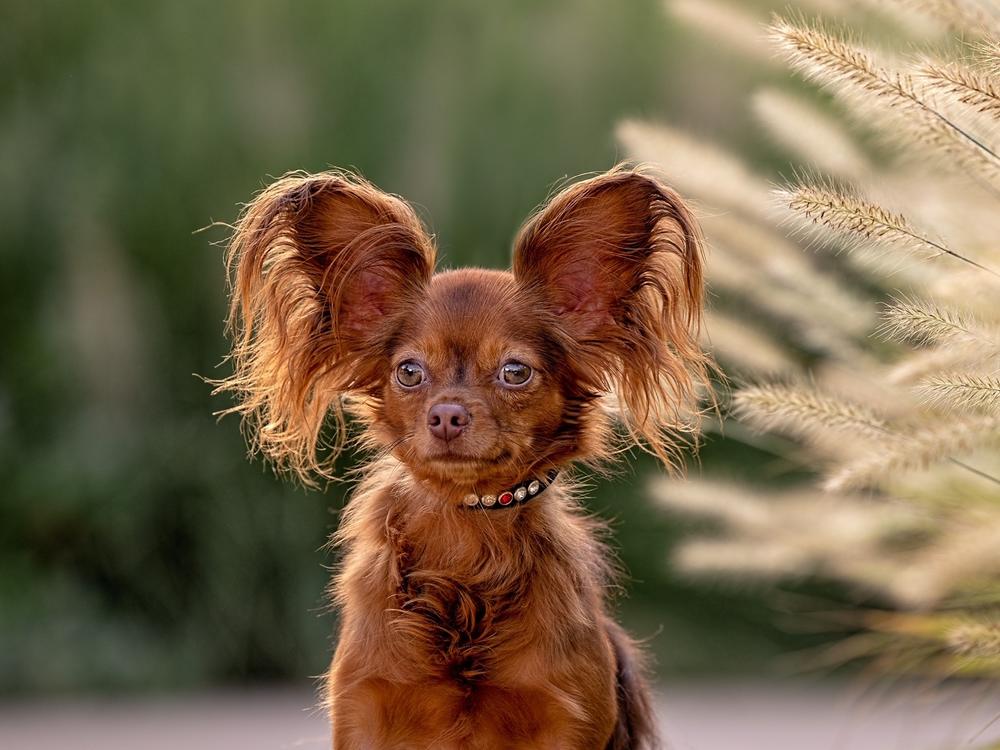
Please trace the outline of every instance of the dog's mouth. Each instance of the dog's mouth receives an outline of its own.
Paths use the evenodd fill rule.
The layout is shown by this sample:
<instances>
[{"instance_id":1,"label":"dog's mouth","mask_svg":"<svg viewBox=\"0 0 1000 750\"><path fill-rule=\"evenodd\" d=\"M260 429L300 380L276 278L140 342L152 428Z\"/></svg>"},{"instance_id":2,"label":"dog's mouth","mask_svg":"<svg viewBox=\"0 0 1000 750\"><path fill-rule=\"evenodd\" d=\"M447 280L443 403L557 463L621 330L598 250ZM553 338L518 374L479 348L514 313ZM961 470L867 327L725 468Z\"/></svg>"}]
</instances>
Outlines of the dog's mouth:
<instances>
[{"instance_id":1,"label":"dog's mouth","mask_svg":"<svg viewBox=\"0 0 1000 750\"><path fill-rule=\"evenodd\" d=\"M418 447L419 452L423 454L422 458L426 461L439 463L443 465L486 465L500 463L510 459L512 453L501 441L483 440L470 441L463 435L461 438L448 442L438 441Z\"/></svg>"},{"instance_id":2,"label":"dog's mouth","mask_svg":"<svg viewBox=\"0 0 1000 750\"><path fill-rule=\"evenodd\" d=\"M487 461L483 458L476 456L461 454L442 454L428 457L428 461L450 465L459 464L481 464Z\"/></svg>"},{"instance_id":3,"label":"dog's mouth","mask_svg":"<svg viewBox=\"0 0 1000 750\"><path fill-rule=\"evenodd\" d=\"M484 481L491 482L496 476L507 476L512 455L509 451L503 450L496 454L486 456L451 452L427 456L420 464L420 473L433 477L440 481L456 481L462 483L476 483Z\"/></svg>"},{"instance_id":4,"label":"dog's mouth","mask_svg":"<svg viewBox=\"0 0 1000 750\"><path fill-rule=\"evenodd\" d=\"M493 466L504 463L510 459L511 455L509 451L503 450L495 454L489 455L483 455L451 451L441 452L426 456L428 462L454 467L459 466L476 467Z\"/></svg>"}]
</instances>

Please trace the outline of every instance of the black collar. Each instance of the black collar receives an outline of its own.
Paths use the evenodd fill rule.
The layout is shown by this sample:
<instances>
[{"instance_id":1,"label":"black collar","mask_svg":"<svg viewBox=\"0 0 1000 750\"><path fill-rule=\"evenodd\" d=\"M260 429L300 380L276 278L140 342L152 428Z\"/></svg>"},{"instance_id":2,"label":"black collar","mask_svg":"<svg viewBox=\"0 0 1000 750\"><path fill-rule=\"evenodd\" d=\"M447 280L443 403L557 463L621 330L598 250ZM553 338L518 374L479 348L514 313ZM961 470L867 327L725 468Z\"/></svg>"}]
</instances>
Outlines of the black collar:
<instances>
[{"instance_id":1,"label":"black collar","mask_svg":"<svg viewBox=\"0 0 1000 750\"><path fill-rule=\"evenodd\" d=\"M558 475L558 470L551 470L542 477L533 477L495 495L489 494L480 496L472 492L463 498L464 506L469 509L477 509L496 510L525 504L533 498L545 491L555 480Z\"/></svg>"}]
</instances>

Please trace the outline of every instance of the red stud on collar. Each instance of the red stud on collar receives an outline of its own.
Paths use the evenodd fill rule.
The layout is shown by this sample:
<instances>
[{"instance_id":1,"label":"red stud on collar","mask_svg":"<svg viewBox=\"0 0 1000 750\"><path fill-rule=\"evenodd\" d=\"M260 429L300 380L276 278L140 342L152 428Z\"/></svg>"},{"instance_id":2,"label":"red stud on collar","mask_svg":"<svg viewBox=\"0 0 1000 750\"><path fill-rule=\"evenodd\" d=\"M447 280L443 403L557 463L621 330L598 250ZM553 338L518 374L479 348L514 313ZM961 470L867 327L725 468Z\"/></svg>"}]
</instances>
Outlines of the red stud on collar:
<instances>
[{"instance_id":1,"label":"red stud on collar","mask_svg":"<svg viewBox=\"0 0 1000 750\"><path fill-rule=\"evenodd\" d=\"M499 504L503 506L507 506L511 504L514 498L513 493L509 491L505 491L499 495L497 499Z\"/></svg>"}]
</instances>

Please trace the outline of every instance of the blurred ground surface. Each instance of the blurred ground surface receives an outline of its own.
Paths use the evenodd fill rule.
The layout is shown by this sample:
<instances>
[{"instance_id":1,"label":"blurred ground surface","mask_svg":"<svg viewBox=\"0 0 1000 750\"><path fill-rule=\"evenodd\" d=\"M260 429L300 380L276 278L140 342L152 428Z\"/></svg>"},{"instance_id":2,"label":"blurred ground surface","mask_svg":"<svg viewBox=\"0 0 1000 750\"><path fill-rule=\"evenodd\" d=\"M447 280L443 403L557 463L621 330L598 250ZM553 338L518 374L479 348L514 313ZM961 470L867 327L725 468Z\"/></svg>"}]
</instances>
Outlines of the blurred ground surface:
<instances>
[{"instance_id":1,"label":"blurred ground surface","mask_svg":"<svg viewBox=\"0 0 1000 750\"><path fill-rule=\"evenodd\" d=\"M866 689L857 685L745 682L666 685L661 691L660 712L669 750L957 750L1000 739L1000 696L997 691L944 688L934 690L912 686L887 690ZM327 747L327 725L308 691L271 691L201 694L182 698L28 702L0 704L0 749L9 750L132 750L136 749L291 750Z\"/></svg>"}]
</instances>

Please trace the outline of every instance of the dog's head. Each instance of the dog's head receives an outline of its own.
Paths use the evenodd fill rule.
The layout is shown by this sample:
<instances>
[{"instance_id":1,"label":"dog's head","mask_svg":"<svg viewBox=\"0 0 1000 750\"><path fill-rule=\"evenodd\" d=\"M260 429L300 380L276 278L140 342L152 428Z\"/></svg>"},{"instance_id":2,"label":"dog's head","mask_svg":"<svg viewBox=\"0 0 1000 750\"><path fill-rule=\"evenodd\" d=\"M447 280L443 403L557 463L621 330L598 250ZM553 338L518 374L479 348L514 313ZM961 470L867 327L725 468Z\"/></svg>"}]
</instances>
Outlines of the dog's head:
<instances>
[{"instance_id":1,"label":"dog's head","mask_svg":"<svg viewBox=\"0 0 1000 750\"><path fill-rule=\"evenodd\" d=\"M392 452L420 478L464 488L515 483L530 473L578 459L605 459L613 444L615 417L628 437L669 461L673 436L706 374L706 360L697 343L702 293L701 243L697 225L676 193L639 172L620 168L564 189L523 227L515 243L513 272L471 269L434 273L434 245L408 204L359 179L339 173L284 176L246 207L230 246L235 373L220 388L238 393L237 411L248 416L257 448L304 478L326 473L343 434L343 405L348 405L364 426L368 445ZM323 424L332 414L335 426L333 446L321 446Z\"/></svg>"}]
</instances>

